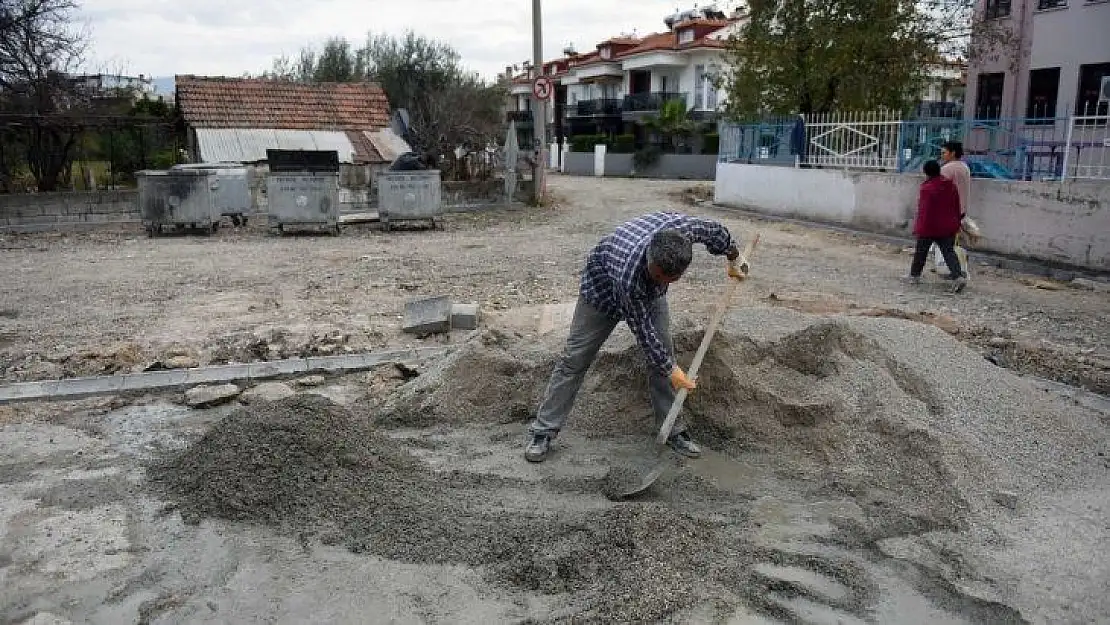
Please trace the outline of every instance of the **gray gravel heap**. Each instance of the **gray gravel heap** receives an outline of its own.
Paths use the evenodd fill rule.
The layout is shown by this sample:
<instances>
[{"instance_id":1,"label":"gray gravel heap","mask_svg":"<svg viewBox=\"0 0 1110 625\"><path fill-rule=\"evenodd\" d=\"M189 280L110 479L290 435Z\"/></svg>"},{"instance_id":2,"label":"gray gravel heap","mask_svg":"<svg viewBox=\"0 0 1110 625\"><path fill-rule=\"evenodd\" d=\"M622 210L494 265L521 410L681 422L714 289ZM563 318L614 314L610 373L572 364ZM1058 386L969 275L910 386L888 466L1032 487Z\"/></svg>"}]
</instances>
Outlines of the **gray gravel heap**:
<instances>
[{"instance_id":1,"label":"gray gravel heap","mask_svg":"<svg viewBox=\"0 0 1110 625\"><path fill-rule=\"evenodd\" d=\"M706 580L723 568L736 572L741 558L720 559L736 550L736 541L727 539L724 529L659 503L634 504L602 511L551 514L503 510L498 500L506 491L528 487L520 481L471 474L431 472L375 430L368 419L314 394L279 401L257 403L232 413L186 449L149 469L150 479L190 524L209 518L265 523L306 538L316 537L324 543L345 545L353 551L407 562L457 564L486 568L493 581L544 593L573 593L577 619L604 622L659 619L704 597Z\"/></svg>"}]
</instances>

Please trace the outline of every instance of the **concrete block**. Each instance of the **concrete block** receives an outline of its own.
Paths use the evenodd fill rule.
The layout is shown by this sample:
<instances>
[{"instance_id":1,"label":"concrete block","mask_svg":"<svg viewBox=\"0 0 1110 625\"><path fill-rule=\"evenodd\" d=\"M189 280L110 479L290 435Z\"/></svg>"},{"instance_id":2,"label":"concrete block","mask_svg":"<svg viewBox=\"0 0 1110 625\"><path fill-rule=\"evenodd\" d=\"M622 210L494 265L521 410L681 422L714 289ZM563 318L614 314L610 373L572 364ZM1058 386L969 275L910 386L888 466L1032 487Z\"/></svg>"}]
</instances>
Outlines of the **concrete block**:
<instances>
[{"instance_id":1,"label":"concrete block","mask_svg":"<svg viewBox=\"0 0 1110 625\"><path fill-rule=\"evenodd\" d=\"M479 304L453 304L451 308L451 314L450 323L451 329L468 330L474 330L478 328L479 314Z\"/></svg>"},{"instance_id":2,"label":"concrete block","mask_svg":"<svg viewBox=\"0 0 1110 625\"><path fill-rule=\"evenodd\" d=\"M228 402L236 397L241 393L240 388L234 384L229 383L220 385L194 387L185 392L185 401L188 406L196 408L204 408L219 405Z\"/></svg>"},{"instance_id":3,"label":"concrete block","mask_svg":"<svg viewBox=\"0 0 1110 625\"><path fill-rule=\"evenodd\" d=\"M264 382L253 387L242 393L239 398L241 402L248 404L263 401L279 401L291 397L296 393L287 385L280 382Z\"/></svg>"},{"instance_id":4,"label":"concrete block","mask_svg":"<svg viewBox=\"0 0 1110 625\"><path fill-rule=\"evenodd\" d=\"M402 331L419 336L426 336L438 333L445 333L450 331L452 307L450 300L445 295L418 300L409 301L405 304Z\"/></svg>"}]
</instances>

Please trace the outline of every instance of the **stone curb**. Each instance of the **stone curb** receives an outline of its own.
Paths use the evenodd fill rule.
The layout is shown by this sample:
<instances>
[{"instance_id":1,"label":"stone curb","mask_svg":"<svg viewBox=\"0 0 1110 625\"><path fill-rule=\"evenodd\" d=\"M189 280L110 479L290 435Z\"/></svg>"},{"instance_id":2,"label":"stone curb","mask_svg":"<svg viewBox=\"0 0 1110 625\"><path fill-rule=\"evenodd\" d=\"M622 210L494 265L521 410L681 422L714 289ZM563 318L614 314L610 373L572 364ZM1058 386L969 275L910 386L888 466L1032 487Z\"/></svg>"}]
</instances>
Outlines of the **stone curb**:
<instances>
[{"instance_id":1,"label":"stone curb","mask_svg":"<svg viewBox=\"0 0 1110 625\"><path fill-rule=\"evenodd\" d=\"M0 405L24 401L74 399L106 394L159 389L168 389L245 380L258 380L288 375L335 371L353 371L368 370L383 364L404 361L419 361L446 355L454 347L431 347L379 352L303 358L250 363L211 366L188 369L17 383L0 387Z\"/></svg>"}]
</instances>

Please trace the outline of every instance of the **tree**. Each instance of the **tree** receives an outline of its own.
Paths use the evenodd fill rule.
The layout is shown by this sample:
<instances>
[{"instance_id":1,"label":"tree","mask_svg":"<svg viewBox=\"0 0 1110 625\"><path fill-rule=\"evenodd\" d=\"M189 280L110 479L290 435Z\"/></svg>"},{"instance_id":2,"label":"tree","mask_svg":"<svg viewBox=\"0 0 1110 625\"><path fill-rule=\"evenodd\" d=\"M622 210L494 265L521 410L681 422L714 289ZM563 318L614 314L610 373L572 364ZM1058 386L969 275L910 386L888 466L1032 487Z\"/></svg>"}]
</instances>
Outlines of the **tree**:
<instances>
[{"instance_id":1,"label":"tree","mask_svg":"<svg viewBox=\"0 0 1110 625\"><path fill-rule=\"evenodd\" d=\"M80 62L86 46L87 34L75 26L75 15L79 7L77 0L5 0L0 6L0 113L9 119L7 125L13 143L22 146L24 160L41 191L53 191L70 164L73 149L83 128L81 114L86 110L88 98L67 74ZM0 176L6 186L12 175L13 160L6 155L0 162Z\"/></svg>"},{"instance_id":2,"label":"tree","mask_svg":"<svg viewBox=\"0 0 1110 625\"><path fill-rule=\"evenodd\" d=\"M284 80L326 82L374 81L381 86L393 108L408 110L411 131L406 138L416 151L438 155L454 163L456 148L468 152L481 150L499 141L503 130L502 108L506 93L504 84L487 82L463 69L458 53L447 44L423 37L410 31L401 36L371 34L363 47L355 49L343 38L328 39L320 52L310 47L303 48L295 62L286 56L278 57L264 77Z\"/></svg>"},{"instance_id":3,"label":"tree","mask_svg":"<svg viewBox=\"0 0 1110 625\"><path fill-rule=\"evenodd\" d=\"M679 152L684 145L685 141L697 131L699 125L689 118L685 100L681 99L675 99L664 102L658 114L646 117L643 121L644 126L661 136L666 141L670 143L670 147L675 153Z\"/></svg>"},{"instance_id":4,"label":"tree","mask_svg":"<svg viewBox=\"0 0 1110 625\"><path fill-rule=\"evenodd\" d=\"M1005 32L989 22L974 20L974 0L750 0L749 20L729 42L728 54L732 71L727 84L730 115L736 119L760 113L826 113L837 109L864 110L883 108L902 110L915 102L931 65L945 59L973 57L1005 38Z\"/></svg>"}]
</instances>

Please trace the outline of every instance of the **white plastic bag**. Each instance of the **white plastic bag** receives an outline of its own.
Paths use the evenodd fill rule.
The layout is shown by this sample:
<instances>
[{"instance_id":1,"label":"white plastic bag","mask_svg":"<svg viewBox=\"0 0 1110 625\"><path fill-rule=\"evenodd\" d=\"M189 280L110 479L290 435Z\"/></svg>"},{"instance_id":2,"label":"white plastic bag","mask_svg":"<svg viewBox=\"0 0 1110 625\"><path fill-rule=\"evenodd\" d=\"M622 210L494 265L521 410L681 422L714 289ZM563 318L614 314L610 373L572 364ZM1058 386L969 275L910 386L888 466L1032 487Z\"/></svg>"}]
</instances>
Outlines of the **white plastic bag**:
<instances>
[{"instance_id":1,"label":"white plastic bag","mask_svg":"<svg viewBox=\"0 0 1110 625\"><path fill-rule=\"evenodd\" d=\"M956 240L955 251L958 259L965 274L969 277L971 273L966 249L960 245L962 235L957 235ZM935 270L938 273L951 274L951 270L948 268L943 256L938 246L934 244L932 247L932 252L934 256Z\"/></svg>"},{"instance_id":2,"label":"white plastic bag","mask_svg":"<svg viewBox=\"0 0 1110 625\"><path fill-rule=\"evenodd\" d=\"M970 216L964 216L961 221L961 232L971 245L976 245L981 237L981 231L977 223Z\"/></svg>"}]
</instances>

